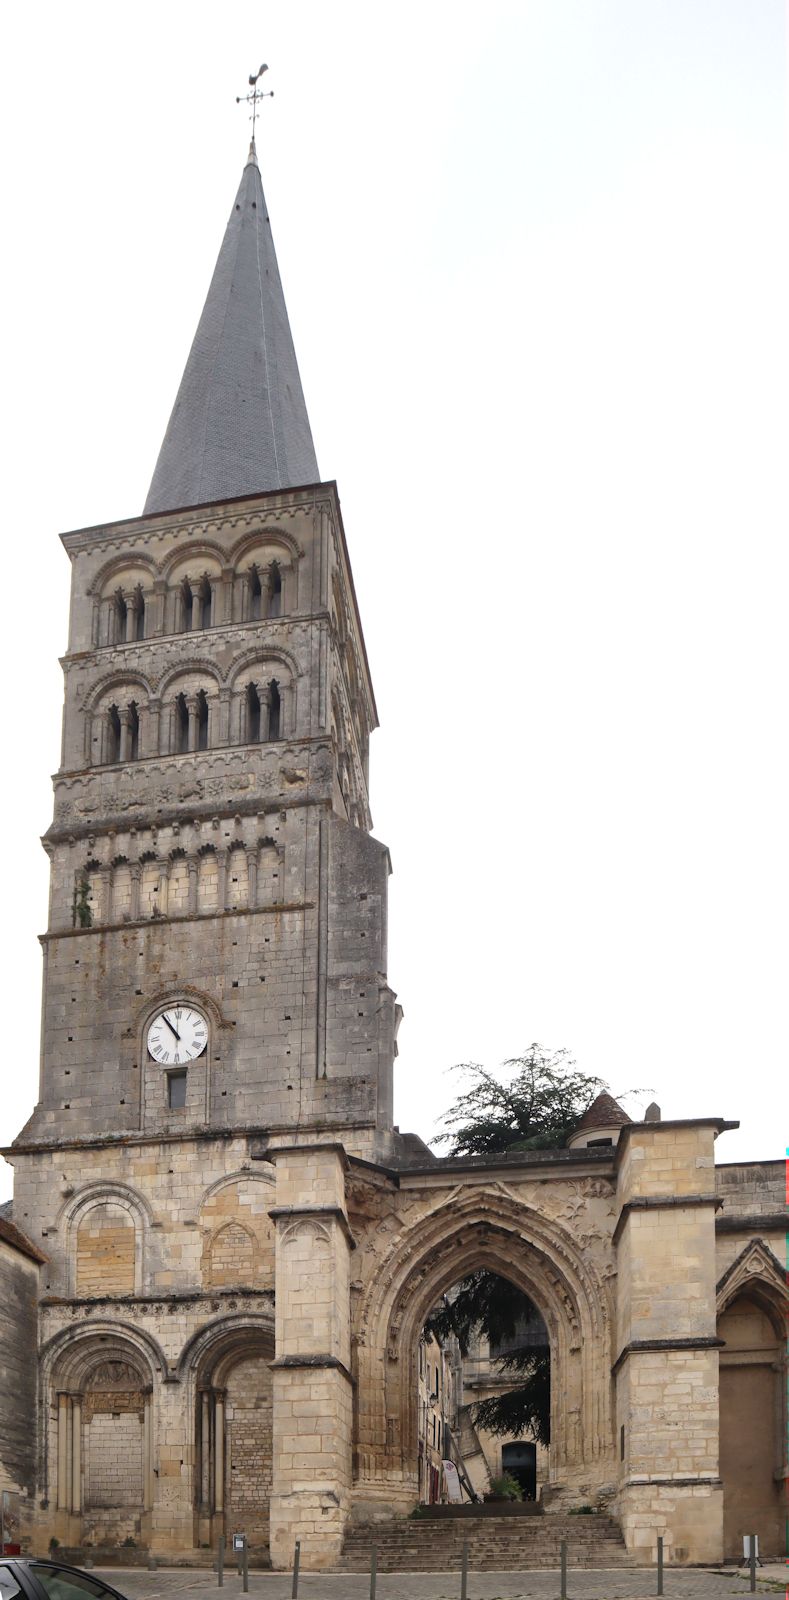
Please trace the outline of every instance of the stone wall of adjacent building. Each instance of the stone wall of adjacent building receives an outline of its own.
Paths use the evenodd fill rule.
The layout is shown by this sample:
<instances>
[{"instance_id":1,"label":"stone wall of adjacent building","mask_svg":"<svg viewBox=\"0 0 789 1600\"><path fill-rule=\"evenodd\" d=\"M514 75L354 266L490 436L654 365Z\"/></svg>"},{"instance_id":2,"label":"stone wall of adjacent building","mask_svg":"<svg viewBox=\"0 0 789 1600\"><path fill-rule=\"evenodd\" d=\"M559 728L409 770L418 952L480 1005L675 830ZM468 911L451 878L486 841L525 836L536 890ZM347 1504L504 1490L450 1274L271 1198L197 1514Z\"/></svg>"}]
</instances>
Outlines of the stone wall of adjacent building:
<instances>
[{"instance_id":1,"label":"stone wall of adjacent building","mask_svg":"<svg viewBox=\"0 0 789 1600\"><path fill-rule=\"evenodd\" d=\"M0 1219L0 1489L19 1496L21 1531L26 1539L31 1527L37 1470L35 1425L37 1385L36 1349L37 1345L39 1277L41 1260L6 1219Z\"/></svg>"}]
</instances>

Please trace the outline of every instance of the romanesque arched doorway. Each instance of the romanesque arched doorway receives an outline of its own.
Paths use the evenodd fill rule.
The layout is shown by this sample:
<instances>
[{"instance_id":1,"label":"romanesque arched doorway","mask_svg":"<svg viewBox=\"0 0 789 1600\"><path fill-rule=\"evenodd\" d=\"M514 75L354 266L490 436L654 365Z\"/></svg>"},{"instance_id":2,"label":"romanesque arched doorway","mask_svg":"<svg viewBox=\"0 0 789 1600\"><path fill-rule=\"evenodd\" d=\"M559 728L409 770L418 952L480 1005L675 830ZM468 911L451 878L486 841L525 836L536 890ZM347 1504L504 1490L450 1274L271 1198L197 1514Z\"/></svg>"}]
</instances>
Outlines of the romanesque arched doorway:
<instances>
[{"instance_id":1,"label":"romanesque arched doorway","mask_svg":"<svg viewBox=\"0 0 789 1600\"><path fill-rule=\"evenodd\" d=\"M382 1258L359 1305L355 1329L357 1393L355 1502L373 1516L382 1508L408 1511L418 1496L418 1424L414 1397L418 1390L418 1348L420 1331L440 1296L463 1277L484 1267L516 1285L538 1309L546 1328L556 1381L552 1386L548 1480L553 1499L577 1499L580 1490L589 1497L615 1474L611 1402L611 1308L607 1285L592 1254L559 1221L503 1192L471 1187L402 1231L396 1243Z\"/></svg>"},{"instance_id":2,"label":"romanesque arched doorway","mask_svg":"<svg viewBox=\"0 0 789 1600\"><path fill-rule=\"evenodd\" d=\"M269 1544L269 1509L272 1485L272 1439L273 1385L271 1365L274 1355L273 1327L262 1319L250 1324L213 1328L204 1337L195 1360L195 1544L214 1546L220 1533L245 1532L251 1550L266 1552Z\"/></svg>"},{"instance_id":3,"label":"romanesque arched doorway","mask_svg":"<svg viewBox=\"0 0 789 1600\"><path fill-rule=\"evenodd\" d=\"M153 1435L153 1373L150 1351L130 1329L88 1329L51 1357L48 1376L47 1441L48 1475L56 1503L60 1542L75 1545L87 1543L95 1548L148 1547L154 1494Z\"/></svg>"}]
</instances>

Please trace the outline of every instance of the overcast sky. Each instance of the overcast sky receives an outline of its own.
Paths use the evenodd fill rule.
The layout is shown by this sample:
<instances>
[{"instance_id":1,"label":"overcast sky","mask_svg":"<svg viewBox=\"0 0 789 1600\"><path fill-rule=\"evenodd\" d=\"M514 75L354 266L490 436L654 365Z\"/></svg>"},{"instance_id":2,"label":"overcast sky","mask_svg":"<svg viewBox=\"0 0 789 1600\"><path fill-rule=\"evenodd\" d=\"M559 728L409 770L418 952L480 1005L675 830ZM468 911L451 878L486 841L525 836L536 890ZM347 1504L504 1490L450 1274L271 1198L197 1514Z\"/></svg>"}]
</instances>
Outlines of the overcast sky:
<instances>
[{"instance_id":1,"label":"overcast sky","mask_svg":"<svg viewBox=\"0 0 789 1600\"><path fill-rule=\"evenodd\" d=\"M787 806L787 56L782 0L538 0L403 4L138 2L132 9L77 1L2 9L4 420L5 895L3 970L6 1019L0 1138L12 1139L37 1098L40 934L47 920L47 861L37 841L51 820L50 775L58 763L69 574L58 531L139 514L246 156L249 128L234 100L262 59L270 69L258 152L322 475L338 481L382 724L371 749L374 831L392 850L390 978L404 1006L396 1117L428 1138L457 1087L445 1069L469 1057L493 1066L535 1041L569 1050L616 1091L639 1085L672 1117L715 1114L742 1121L718 1146L719 1160L783 1156L786 1144L788 855Z\"/></svg>"}]
</instances>

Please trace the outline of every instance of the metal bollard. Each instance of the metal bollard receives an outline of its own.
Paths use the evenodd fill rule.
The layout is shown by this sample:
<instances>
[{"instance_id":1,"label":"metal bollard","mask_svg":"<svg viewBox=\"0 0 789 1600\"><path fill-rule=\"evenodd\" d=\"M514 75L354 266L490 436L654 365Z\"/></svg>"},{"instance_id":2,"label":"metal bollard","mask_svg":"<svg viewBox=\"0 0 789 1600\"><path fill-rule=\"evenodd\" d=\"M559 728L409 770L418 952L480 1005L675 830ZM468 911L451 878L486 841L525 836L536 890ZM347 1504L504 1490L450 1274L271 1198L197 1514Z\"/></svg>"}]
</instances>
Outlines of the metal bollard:
<instances>
[{"instance_id":1,"label":"metal bollard","mask_svg":"<svg viewBox=\"0 0 789 1600\"><path fill-rule=\"evenodd\" d=\"M299 1573L300 1559L300 1541L296 1541L295 1545L294 1556L293 1579L291 1595L293 1600L298 1600Z\"/></svg>"},{"instance_id":2,"label":"metal bollard","mask_svg":"<svg viewBox=\"0 0 789 1600\"><path fill-rule=\"evenodd\" d=\"M749 1534L749 1558L750 1580L750 1591L755 1593L756 1587L756 1534Z\"/></svg>"},{"instance_id":3,"label":"metal bollard","mask_svg":"<svg viewBox=\"0 0 789 1600\"><path fill-rule=\"evenodd\" d=\"M561 1600L567 1600L567 1540L562 1538L560 1546L561 1574L561 1585L560 1592Z\"/></svg>"},{"instance_id":4,"label":"metal bollard","mask_svg":"<svg viewBox=\"0 0 789 1600\"><path fill-rule=\"evenodd\" d=\"M462 1559L460 1600L467 1600L468 1576L468 1541L464 1540L462 1548Z\"/></svg>"},{"instance_id":5,"label":"metal bollard","mask_svg":"<svg viewBox=\"0 0 789 1600\"><path fill-rule=\"evenodd\" d=\"M248 1546L245 1539L242 1555L242 1592L246 1595L249 1591L248 1554Z\"/></svg>"},{"instance_id":6,"label":"metal bollard","mask_svg":"<svg viewBox=\"0 0 789 1600\"><path fill-rule=\"evenodd\" d=\"M223 1587L224 1581L225 1535L220 1535L218 1542L217 1565L218 1587Z\"/></svg>"},{"instance_id":7,"label":"metal bollard","mask_svg":"<svg viewBox=\"0 0 789 1600\"><path fill-rule=\"evenodd\" d=\"M377 1548L374 1543L371 1550L370 1585L370 1600L376 1600L377 1570Z\"/></svg>"},{"instance_id":8,"label":"metal bollard","mask_svg":"<svg viewBox=\"0 0 789 1600\"><path fill-rule=\"evenodd\" d=\"M658 1535L657 1542L657 1596L663 1596L664 1590L664 1571L663 1564L664 1560L663 1537Z\"/></svg>"}]
</instances>

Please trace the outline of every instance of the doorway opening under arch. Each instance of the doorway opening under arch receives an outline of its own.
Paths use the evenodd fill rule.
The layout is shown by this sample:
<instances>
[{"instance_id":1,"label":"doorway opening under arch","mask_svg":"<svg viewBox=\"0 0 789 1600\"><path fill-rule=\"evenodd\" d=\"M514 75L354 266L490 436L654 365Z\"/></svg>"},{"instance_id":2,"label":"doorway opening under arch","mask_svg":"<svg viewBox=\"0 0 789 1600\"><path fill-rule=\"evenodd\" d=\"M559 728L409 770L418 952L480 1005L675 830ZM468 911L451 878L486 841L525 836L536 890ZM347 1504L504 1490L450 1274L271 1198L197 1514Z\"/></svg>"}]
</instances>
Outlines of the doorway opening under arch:
<instances>
[{"instance_id":1,"label":"doorway opening under arch","mask_svg":"<svg viewBox=\"0 0 789 1600\"><path fill-rule=\"evenodd\" d=\"M530 1295L500 1274L482 1266L449 1288L432 1309L418 1337L416 1398L419 1502L537 1499L548 1474L551 1398L551 1350L547 1325Z\"/></svg>"}]
</instances>

